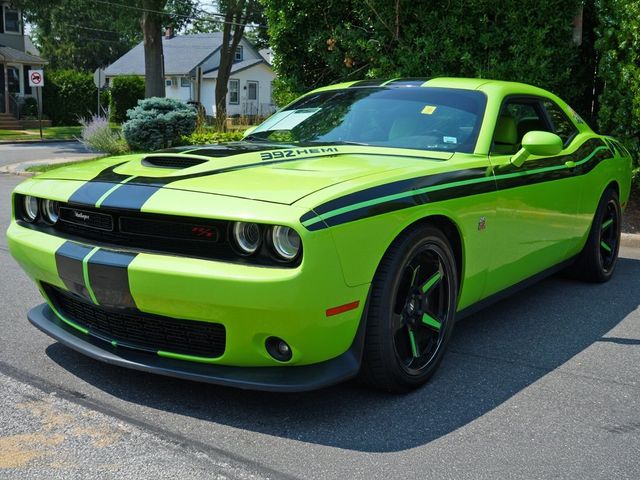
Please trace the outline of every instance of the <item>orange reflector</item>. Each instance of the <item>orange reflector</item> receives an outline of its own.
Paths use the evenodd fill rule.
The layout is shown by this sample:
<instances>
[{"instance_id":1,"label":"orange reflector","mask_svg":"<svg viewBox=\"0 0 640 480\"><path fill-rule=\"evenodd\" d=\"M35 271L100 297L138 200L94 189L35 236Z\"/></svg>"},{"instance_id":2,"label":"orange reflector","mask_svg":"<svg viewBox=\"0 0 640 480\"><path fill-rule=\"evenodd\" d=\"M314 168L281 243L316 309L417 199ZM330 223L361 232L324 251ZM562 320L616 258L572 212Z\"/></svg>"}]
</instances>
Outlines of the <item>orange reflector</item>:
<instances>
[{"instance_id":1,"label":"orange reflector","mask_svg":"<svg viewBox=\"0 0 640 480\"><path fill-rule=\"evenodd\" d=\"M359 301L355 301L347 304L327 309L326 312L326 316L331 316L343 313L352 310L356 309L359 305Z\"/></svg>"}]
</instances>

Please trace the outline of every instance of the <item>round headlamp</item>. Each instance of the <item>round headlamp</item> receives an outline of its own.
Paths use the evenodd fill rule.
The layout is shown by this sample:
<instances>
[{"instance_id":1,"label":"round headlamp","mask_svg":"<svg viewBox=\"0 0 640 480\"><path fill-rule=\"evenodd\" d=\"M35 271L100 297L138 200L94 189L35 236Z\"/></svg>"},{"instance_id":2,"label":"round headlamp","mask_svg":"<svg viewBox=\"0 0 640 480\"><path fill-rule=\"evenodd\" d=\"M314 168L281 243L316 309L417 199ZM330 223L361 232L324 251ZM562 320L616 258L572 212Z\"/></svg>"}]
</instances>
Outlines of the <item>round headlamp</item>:
<instances>
[{"instance_id":1,"label":"round headlamp","mask_svg":"<svg viewBox=\"0 0 640 480\"><path fill-rule=\"evenodd\" d=\"M57 223L59 216L59 206L58 202L51 200L43 200L42 209L43 217L45 221L51 224Z\"/></svg>"},{"instance_id":2,"label":"round headlamp","mask_svg":"<svg viewBox=\"0 0 640 480\"><path fill-rule=\"evenodd\" d=\"M31 196L25 196L23 199L23 216L25 221L31 222L35 221L38 215L39 208L38 205L38 198Z\"/></svg>"},{"instance_id":3,"label":"round headlamp","mask_svg":"<svg viewBox=\"0 0 640 480\"><path fill-rule=\"evenodd\" d=\"M246 255L250 255L254 253L259 249L261 242L261 230L259 225L254 223L240 222L236 222L233 226L233 239L240 252Z\"/></svg>"},{"instance_id":4,"label":"round headlamp","mask_svg":"<svg viewBox=\"0 0 640 480\"><path fill-rule=\"evenodd\" d=\"M283 226L274 226L271 232L271 242L276 255L282 259L288 261L293 261L299 254L301 247L301 239L298 233L291 228Z\"/></svg>"}]
</instances>

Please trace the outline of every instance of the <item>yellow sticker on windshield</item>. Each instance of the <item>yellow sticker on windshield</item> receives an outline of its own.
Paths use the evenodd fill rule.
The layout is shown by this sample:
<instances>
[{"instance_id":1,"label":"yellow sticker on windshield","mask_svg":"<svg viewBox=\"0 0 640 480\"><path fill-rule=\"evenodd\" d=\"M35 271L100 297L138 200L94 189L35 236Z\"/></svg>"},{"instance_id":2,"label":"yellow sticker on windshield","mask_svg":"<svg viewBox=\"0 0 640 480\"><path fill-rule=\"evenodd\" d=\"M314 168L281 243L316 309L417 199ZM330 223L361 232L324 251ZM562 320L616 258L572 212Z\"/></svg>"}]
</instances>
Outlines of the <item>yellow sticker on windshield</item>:
<instances>
[{"instance_id":1,"label":"yellow sticker on windshield","mask_svg":"<svg viewBox=\"0 0 640 480\"><path fill-rule=\"evenodd\" d=\"M426 105L422 110L421 113L423 114L430 115L434 113L437 107L435 106L430 105Z\"/></svg>"}]
</instances>

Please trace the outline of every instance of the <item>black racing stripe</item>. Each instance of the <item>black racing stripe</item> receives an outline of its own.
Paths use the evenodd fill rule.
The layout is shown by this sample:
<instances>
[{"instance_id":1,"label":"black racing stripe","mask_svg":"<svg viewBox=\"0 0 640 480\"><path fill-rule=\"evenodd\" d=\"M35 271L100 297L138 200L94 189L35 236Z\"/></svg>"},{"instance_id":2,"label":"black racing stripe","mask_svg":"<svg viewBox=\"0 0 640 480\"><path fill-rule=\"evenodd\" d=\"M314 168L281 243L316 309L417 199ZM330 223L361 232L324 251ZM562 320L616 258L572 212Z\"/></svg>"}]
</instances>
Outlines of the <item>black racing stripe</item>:
<instances>
[{"instance_id":1,"label":"black racing stripe","mask_svg":"<svg viewBox=\"0 0 640 480\"><path fill-rule=\"evenodd\" d=\"M349 86L349 88L364 87L371 87L380 86L387 80L383 79L367 79L369 80L364 80L358 81L353 84Z\"/></svg>"},{"instance_id":2,"label":"black racing stripe","mask_svg":"<svg viewBox=\"0 0 640 480\"><path fill-rule=\"evenodd\" d=\"M89 283L97 301L100 305L117 307L122 308L127 307L136 308L130 289L128 274L128 266L138 254L119 252L101 249L93 254L88 262L88 271Z\"/></svg>"},{"instance_id":3,"label":"black racing stripe","mask_svg":"<svg viewBox=\"0 0 640 480\"><path fill-rule=\"evenodd\" d=\"M127 162L122 163L108 167L100 172L97 176L85 183L72 194L68 201L70 203L93 205L110 189L114 186L114 183L120 183L129 176L120 174L114 172L115 168Z\"/></svg>"},{"instance_id":4,"label":"black racing stripe","mask_svg":"<svg viewBox=\"0 0 640 480\"><path fill-rule=\"evenodd\" d=\"M67 241L55 251L55 259L58 275L68 290L77 294L91 301L90 295L85 285L84 280L82 261L93 249L70 241Z\"/></svg>"},{"instance_id":5,"label":"black racing stripe","mask_svg":"<svg viewBox=\"0 0 640 480\"><path fill-rule=\"evenodd\" d=\"M109 195L105 199L100 206L106 208L123 209L139 211L147 200L160 189L163 185L138 185L126 184L121 186Z\"/></svg>"},{"instance_id":6,"label":"black racing stripe","mask_svg":"<svg viewBox=\"0 0 640 480\"><path fill-rule=\"evenodd\" d=\"M461 170L439 174L435 174L398 181L370 188L335 199L320 205L313 210L318 214L322 214L358 203L390 195L421 189L427 187L461 181L487 177L491 175L491 171L485 168L474 168ZM316 215L313 215L306 220Z\"/></svg>"},{"instance_id":7,"label":"black racing stripe","mask_svg":"<svg viewBox=\"0 0 640 480\"><path fill-rule=\"evenodd\" d=\"M540 159L528 162L526 170L510 165L495 170L496 182L489 181L451 187L440 190L389 201L340 214L310 225L307 230L313 231L418 205L507 189L568 178L587 174L603 161L612 158L612 153L609 149L599 151L588 161L572 169L566 168L548 172L543 172L500 179L500 175L523 172L554 166L564 166L567 161L579 162L590 155L596 147L607 146L599 139L590 139L570 155ZM321 205L301 217L301 223L328 212L364 201L379 198L396 193L406 192L433 185L445 184L474 178L473 170L482 170L486 176L492 174L483 169L458 170L459 177L451 180L446 178L448 174L442 174L401 181L365 190L336 199ZM428 183L429 178L435 179Z\"/></svg>"},{"instance_id":8,"label":"black racing stripe","mask_svg":"<svg viewBox=\"0 0 640 480\"><path fill-rule=\"evenodd\" d=\"M385 85L386 86L394 87L403 86L421 86L430 79L426 77L413 77L411 78L403 78L394 80Z\"/></svg>"}]
</instances>

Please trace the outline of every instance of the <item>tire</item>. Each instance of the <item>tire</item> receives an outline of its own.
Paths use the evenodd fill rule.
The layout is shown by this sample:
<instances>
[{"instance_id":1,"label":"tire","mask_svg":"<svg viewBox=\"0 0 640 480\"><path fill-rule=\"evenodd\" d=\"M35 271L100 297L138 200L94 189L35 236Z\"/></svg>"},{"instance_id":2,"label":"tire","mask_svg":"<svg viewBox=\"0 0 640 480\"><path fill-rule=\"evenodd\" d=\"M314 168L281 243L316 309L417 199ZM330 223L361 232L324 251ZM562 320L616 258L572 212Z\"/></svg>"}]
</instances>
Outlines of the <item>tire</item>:
<instances>
[{"instance_id":1,"label":"tire","mask_svg":"<svg viewBox=\"0 0 640 480\"><path fill-rule=\"evenodd\" d=\"M423 385L433 374L441 361L452 333L457 302L458 284L455 256L448 240L440 230L430 225L421 225L403 232L388 249L377 270L372 284L367 319L365 341L361 379L372 386L394 392L407 392Z\"/></svg>"},{"instance_id":2,"label":"tire","mask_svg":"<svg viewBox=\"0 0 640 480\"><path fill-rule=\"evenodd\" d=\"M610 280L617 264L620 243L621 223L621 211L617 193L612 189L607 189L603 194L595 214L586 244L571 269L573 276L581 280L600 283Z\"/></svg>"}]
</instances>

